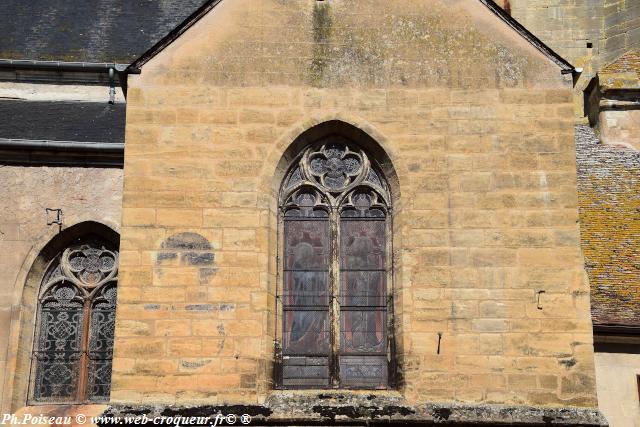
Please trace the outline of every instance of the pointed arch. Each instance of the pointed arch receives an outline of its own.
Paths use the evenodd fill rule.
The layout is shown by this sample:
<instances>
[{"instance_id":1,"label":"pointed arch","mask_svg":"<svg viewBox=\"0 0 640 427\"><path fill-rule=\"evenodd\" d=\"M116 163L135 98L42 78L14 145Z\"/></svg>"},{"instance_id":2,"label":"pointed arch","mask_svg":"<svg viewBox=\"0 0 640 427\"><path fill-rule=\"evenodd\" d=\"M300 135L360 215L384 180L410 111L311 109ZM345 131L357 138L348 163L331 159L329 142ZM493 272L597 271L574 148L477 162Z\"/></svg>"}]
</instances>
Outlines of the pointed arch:
<instances>
[{"instance_id":1,"label":"pointed arch","mask_svg":"<svg viewBox=\"0 0 640 427\"><path fill-rule=\"evenodd\" d=\"M53 237L39 250L25 276L17 325L15 349L17 355L13 372L29 373L25 375L16 375L11 386L11 407L16 408L26 404L96 402L107 400L110 386L112 333L115 311L119 240L119 234L109 226L93 221L84 221L64 229ZM61 383L54 387L50 384L51 376L64 374L75 380ZM79 373L80 364L85 365L84 374ZM80 397L80 386L84 389Z\"/></svg>"},{"instance_id":2,"label":"pointed arch","mask_svg":"<svg viewBox=\"0 0 640 427\"><path fill-rule=\"evenodd\" d=\"M386 141L385 137L379 134L371 127L358 122L355 118L346 118L329 116L321 119L316 118L305 122L306 126L302 125L294 127L281 141L285 146L279 154L279 159L275 172L269 172L273 177L272 188L277 192L292 161L301 154L304 148L331 135L338 135L351 141L365 150L375 159L389 184L392 197L397 201L400 197L400 179L393 156L388 152L388 147L383 146L381 142Z\"/></svg>"}]
</instances>

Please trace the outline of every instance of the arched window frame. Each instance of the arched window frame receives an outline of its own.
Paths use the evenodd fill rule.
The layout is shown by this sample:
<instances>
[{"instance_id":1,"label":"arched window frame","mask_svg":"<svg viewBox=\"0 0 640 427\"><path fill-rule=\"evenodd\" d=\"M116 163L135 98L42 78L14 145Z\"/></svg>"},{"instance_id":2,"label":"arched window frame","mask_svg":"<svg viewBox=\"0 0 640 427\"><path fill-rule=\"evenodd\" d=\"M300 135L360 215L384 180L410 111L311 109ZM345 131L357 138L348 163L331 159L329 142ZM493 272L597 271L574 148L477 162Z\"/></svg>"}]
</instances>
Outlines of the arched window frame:
<instances>
[{"instance_id":1,"label":"arched window frame","mask_svg":"<svg viewBox=\"0 0 640 427\"><path fill-rule=\"evenodd\" d=\"M32 352L31 372L28 397L28 404L93 403L109 401L110 388L118 272L118 250L113 244L97 235L90 235L78 239L59 253L48 264L39 289ZM66 373L72 381L66 383L55 383L54 374L63 379ZM66 330L71 332L64 337ZM65 354L68 359L65 367Z\"/></svg>"},{"instance_id":2,"label":"arched window frame","mask_svg":"<svg viewBox=\"0 0 640 427\"><path fill-rule=\"evenodd\" d=\"M276 322L276 351L274 373L275 388L291 389L296 388L385 389L396 387L396 370L393 301L393 228L392 193L383 169L377 159L357 143L338 134L330 134L309 145L291 161L280 187L279 197L278 238L278 269L280 277L277 295ZM327 295L329 334L330 347L327 364L328 378L326 382L316 381L312 378L304 378L298 381L287 378L288 360L293 359L288 353L286 315L292 310L287 301L287 275L290 271L287 264L287 223L296 220L326 221L329 249L327 271ZM380 223L384 242L382 261L383 295L376 295L375 307L365 306L351 307L342 287L347 269L342 252L347 252L341 239L344 223L363 221ZM384 339L379 354L366 356L377 357L379 362L384 360L384 374L380 381L367 381L366 374L357 382L344 373L352 368L340 358L349 355L344 352L346 338L341 336L345 328L340 323L347 311L365 309L382 312ZM344 163L339 165L328 152L333 145L347 148L339 157ZM301 208L317 213L307 217L292 216L290 212ZM300 196L313 199L313 205L301 206ZM368 207L364 207L362 194L370 195ZM325 172L317 165L325 161ZM351 166L344 164L349 159L355 159ZM312 366L320 362L314 360L307 360ZM362 367L369 362L363 358ZM343 178L336 178L341 172Z\"/></svg>"}]
</instances>

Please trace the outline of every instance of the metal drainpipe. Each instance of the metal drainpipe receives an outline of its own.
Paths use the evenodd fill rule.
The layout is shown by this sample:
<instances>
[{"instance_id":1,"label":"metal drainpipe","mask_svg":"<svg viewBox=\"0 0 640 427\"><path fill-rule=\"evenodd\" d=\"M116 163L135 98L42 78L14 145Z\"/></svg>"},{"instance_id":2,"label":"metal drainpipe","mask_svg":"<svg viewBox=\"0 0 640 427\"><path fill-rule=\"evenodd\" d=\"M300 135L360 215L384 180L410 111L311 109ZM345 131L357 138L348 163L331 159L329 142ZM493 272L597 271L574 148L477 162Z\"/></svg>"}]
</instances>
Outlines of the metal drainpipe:
<instances>
[{"instance_id":1,"label":"metal drainpipe","mask_svg":"<svg viewBox=\"0 0 640 427\"><path fill-rule=\"evenodd\" d=\"M116 93L115 86L115 73L114 68L109 68L109 104L114 104L115 102L115 97Z\"/></svg>"}]
</instances>

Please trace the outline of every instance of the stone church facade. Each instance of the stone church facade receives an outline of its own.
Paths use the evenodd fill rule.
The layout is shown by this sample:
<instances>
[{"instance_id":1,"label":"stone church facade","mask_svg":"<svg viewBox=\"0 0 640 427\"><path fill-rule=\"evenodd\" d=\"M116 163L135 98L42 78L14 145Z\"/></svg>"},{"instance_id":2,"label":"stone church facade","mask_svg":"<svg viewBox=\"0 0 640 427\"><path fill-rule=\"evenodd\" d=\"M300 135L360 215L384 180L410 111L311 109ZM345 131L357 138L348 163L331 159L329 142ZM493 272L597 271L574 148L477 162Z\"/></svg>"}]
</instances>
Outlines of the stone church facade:
<instances>
[{"instance_id":1,"label":"stone church facade","mask_svg":"<svg viewBox=\"0 0 640 427\"><path fill-rule=\"evenodd\" d=\"M627 315L606 316L610 285L591 275L600 260L590 248L598 243L598 231L584 231L594 220L579 188L589 172L576 163L575 89L581 73L491 1L282 1L224 0L206 2L128 66L97 66L89 71L66 66L53 71L80 91L76 98L53 88L41 110L60 119L48 130L71 129L55 143L35 144L46 137L8 126L2 153L7 163L3 239L7 334L2 399L6 411L83 410L98 414L178 414L183 407L202 415L235 410L252 415L255 423L298 424L341 422L447 422L486 425L543 425L551 420L564 425L603 425L598 409L593 318L628 329L606 334L608 344L628 335L635 303L634 270L625 276ZM33 81L52 75L49 64L4 63L8 91L17 89L35 107L45 91ZM123 114L126 105L125 145L116 130L96 132L102 119ZM89 100L110 105L92 111ZM89 78L105 92L81 83ZM632 253L623 265L635 265Z\"/></svg>"}]
</instances>

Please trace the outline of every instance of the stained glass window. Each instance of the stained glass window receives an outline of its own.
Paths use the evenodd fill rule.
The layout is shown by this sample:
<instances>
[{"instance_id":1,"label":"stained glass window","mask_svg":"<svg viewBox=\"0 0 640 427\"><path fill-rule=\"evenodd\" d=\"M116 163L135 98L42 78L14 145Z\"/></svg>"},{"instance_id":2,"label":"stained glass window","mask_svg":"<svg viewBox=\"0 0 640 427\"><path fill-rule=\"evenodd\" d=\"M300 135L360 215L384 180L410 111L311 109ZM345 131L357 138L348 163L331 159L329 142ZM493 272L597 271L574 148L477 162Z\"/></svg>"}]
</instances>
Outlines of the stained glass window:
<instances>
[{"instance_id":1,"label":"stained glass window","mask_svg":"<svg viewBox=\"0 0 640 427\"><path fill-rule=\"evenodd\" d=\"M283 291L279 298L282 309L281 371L279 377L280 386L287 388L385 388L389 385L390 339L388 335L390 298L387 286L388 265L390 193L380 169L364 150L341 136L332 136L309 148L296 159L284 180L281 195L283 219Z\"/></svg>"},{"instance_id":2,"label":"stained glass window","mask_svg":"<svg viewBox=\"0 0 640 427\"><path fill-rule=\"evenodd\" d=\"M31 400L40 403L72 403L108 401L110 393L111 371L115 317L118 252L98 238L87 240L66 249L52 261L45 275L41 286L32 364Z\"/></svg>"}]
</instances>

